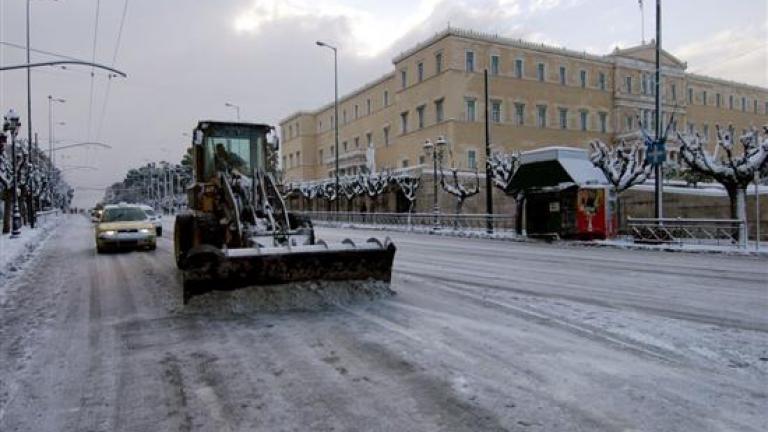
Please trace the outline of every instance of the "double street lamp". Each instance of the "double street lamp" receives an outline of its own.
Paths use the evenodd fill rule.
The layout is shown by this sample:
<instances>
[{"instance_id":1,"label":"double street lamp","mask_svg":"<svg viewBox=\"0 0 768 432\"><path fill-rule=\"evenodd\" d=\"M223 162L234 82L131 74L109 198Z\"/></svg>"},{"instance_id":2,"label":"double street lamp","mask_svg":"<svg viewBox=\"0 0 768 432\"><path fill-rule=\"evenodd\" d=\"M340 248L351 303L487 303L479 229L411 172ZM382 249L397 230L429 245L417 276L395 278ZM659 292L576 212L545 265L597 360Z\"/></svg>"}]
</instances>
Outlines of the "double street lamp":
<instances>
[{"instance_id":1,"label":"double street lamp","mask_svg":"<svg viewBox=\"0 0 768 432\"><path fill-rule=\"evenodd\" d=\"M317 41L315 45L333 50L334 60L334 116L333 120L334 126L334 140L335 170L334 168L335 182L336 210L337 213L339 210L339 134L338 98L338 69L337 48L322 41Z\"/></svg>"},{"instance_id":2,"label":"double street lamp","mask_svg":"<svg viewBox=\"0 0 768 432\"><path fill-rule=\"evenodd\" d=\"M20 236L21 222L21 216L18 203L17 165L16 154L16 140L21 124L19 116L12 108L4 117L3 128L3 132L9 132L11 137L11 151L12 183L11 187L12 191L11 197L12 203L12 227L11 238L16 238Z\"/></svg>"},{"instance_id":3,"label":"double street lamp","mask_svg":"<svg viewBox=\"0 0 768 432\"><path fill-rule=\"evenodd\" d=\"M439 221L438 217L439 213L437 179L437 174L438 164L442 165L442 161L447 143L443 136L439 136L434 144L429 140L426 140L422 146L427 157L431 157L433 161L433 203L434 225L434 229L437 229L439 225Z\"/></svg>"}]
</instances>

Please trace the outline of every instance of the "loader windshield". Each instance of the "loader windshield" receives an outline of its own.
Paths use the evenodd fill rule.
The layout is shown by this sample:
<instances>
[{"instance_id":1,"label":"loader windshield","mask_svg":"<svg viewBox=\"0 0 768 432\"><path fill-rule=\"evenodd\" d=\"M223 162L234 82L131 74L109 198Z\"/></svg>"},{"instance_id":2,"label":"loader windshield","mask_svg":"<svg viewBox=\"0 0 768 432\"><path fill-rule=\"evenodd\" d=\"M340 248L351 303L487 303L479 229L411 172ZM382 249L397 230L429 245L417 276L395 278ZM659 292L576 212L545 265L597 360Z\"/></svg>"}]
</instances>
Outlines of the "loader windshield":
<instances>
[{"instance_id":1,"label":"loader windshield","mask_svg":"<svg viewBox=\"0 0 768 432\"><path fill-rule=\"evenodd\" d=\"M226 126L228 127L213 127L206 131L206 136L203 145L204 149L204 178L209 179L219 172L235 173L240 175L251 176L254 169L264 168L264 158L265 134L263 130L245 127Z\"/></svg>"}]
</instances>

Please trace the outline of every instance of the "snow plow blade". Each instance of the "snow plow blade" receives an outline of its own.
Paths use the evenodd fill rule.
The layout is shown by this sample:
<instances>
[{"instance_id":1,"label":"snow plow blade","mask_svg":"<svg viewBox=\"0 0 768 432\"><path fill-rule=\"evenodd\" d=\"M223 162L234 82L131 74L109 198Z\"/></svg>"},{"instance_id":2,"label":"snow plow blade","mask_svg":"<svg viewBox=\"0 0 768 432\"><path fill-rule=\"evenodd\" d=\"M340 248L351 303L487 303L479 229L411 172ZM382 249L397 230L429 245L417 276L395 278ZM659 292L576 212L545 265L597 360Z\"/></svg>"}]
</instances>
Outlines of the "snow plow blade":
<instances>
[{"instance_id":1,"label":"snow plow blade","mask_svg":"<svg viewBox=\"0 0 768 432\"><path fill-rule=\"evenodd\" d=\"M184 272L184 289L183 300L185 304L193 297L207 292L220 290L225 291L239 289L255 285L289 284L293 282L319 280L329 281L372 280L390 283L393 263L396 247L388 238L382 243L374 237L362 244L356 244L348 239L339 244L330 246L321 241L314 245L249 248L223 250L210 246L205 246L194 249L188 254Z\"/></svg>"}]
</instances>

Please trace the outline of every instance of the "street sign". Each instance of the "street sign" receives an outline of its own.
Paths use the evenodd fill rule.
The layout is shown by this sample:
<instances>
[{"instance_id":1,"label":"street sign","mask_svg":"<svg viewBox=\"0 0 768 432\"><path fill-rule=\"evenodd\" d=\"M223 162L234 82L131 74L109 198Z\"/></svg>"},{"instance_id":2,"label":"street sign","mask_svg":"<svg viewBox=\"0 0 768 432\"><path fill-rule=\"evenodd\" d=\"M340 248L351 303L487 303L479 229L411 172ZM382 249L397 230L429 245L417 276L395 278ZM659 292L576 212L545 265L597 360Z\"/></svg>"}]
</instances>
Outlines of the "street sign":
<instances>
[{"instance_id":1,"label":"street sign","mask_svg":"<svg viewBox=\"0 0 768 432\"><path fill-rule=\"evenodd\" d=\"M659 165L663 164L666 160L666 148L663 139L661 142L657 142L653 141L648 144L646 148L646 153L645 157L647 163L653 166Z\"/></svg>"}]
</instances>

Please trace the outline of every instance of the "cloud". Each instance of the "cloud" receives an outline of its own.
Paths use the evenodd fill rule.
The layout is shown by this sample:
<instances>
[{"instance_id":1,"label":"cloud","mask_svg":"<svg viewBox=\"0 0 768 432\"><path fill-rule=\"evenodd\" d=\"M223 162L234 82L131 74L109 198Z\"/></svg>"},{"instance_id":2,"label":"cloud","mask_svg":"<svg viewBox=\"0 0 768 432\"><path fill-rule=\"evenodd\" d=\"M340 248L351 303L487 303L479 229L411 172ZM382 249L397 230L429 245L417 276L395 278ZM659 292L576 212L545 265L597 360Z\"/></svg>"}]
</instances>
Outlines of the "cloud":
<instances>
[{"instance_id":1,"label":"cloud","mask_svg":"<svg viewBox=\"0 0 768 432\"><path fill-rule=\"evenodd\" d=\"M768 88L768 52L765 48L766 30L749 26L737 31L730 29L720 31L713 34L708 38L676 47L671 50L675 55L689 63L688 72L721 77L731 80L740 81Z\"/></svg>"}]
</instances>

